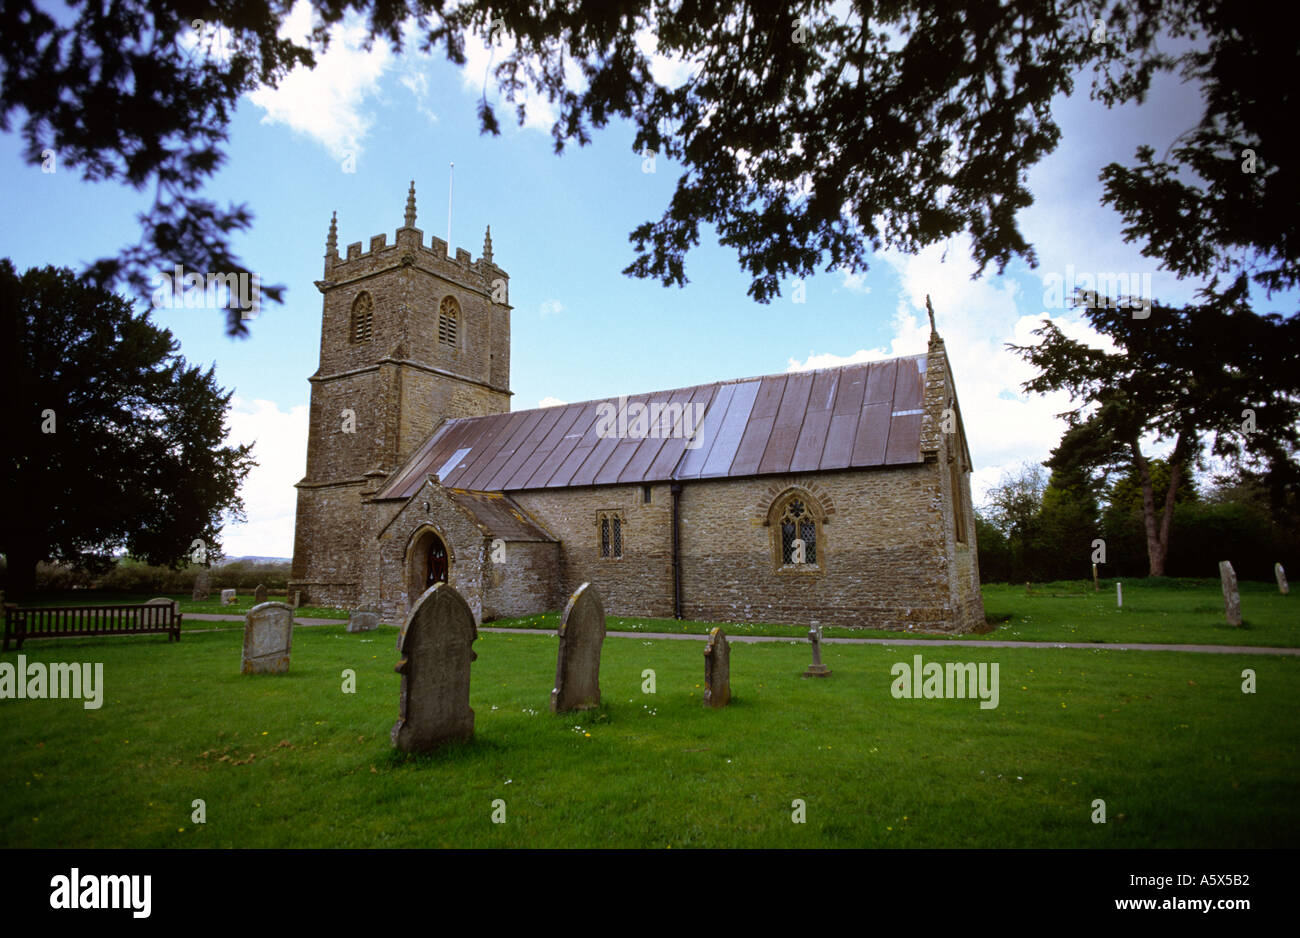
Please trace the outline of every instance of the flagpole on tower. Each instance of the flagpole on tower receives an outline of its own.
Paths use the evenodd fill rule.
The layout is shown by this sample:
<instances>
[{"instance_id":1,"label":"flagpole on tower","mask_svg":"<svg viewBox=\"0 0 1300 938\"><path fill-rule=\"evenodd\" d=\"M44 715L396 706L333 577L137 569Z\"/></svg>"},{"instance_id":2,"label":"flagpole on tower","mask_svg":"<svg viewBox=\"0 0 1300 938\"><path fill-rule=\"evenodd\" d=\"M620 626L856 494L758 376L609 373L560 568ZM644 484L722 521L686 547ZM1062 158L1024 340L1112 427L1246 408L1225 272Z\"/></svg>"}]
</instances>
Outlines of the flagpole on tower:
<instances>
[{"instance_id":1,"label":"flagpole on tower","mask_svg":"<svg viewBox=\"0 0 1300 938\"><path fill-rule=\"evenodd\" d=\"M454 181L454 161L450 163L449 174L448 224L447 227L447 253L448 257L453 257L452 239L452 212Z\"/></svg>"}]
</instances>

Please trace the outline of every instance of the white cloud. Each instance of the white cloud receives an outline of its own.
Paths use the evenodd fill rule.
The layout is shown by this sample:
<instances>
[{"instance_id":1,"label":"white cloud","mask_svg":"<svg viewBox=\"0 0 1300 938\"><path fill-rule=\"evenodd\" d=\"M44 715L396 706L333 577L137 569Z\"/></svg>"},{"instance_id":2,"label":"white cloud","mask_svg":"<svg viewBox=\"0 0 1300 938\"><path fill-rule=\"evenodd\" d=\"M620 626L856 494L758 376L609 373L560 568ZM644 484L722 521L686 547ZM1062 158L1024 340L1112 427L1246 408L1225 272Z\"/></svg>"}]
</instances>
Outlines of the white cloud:
<instances>
[{"instance_id":1,"label":"white cloud","mask_svg":"<svg viewBox=\"0 0 1300 938\"><path fill-rule=\"evenodd\" d=\"M558 299L551 299L545 301L540 304L539 310L541 318L547 318L558 314L565 309L564 305Z\"/></svg>"},{"instance_id":2,"label":"white cloud","mask_svg":"<svg viewBox=\"0 0 1300 938\"><path fill-rule=\"evenodd\" d=\"M840 270L841 286L851 292L865 294L871 294L871 288L866 285L867 271L852 272L845 270Z\"/></svg>"},{"instance_id":3,"label":"white cloud","mask_svg":"<svg viewBox=\"0 0 1300 938\"><path fill-rule=\"evenodd\" d=\"M845 357L834 353L815 353L810 350L808 358L801 362L791 356L788 360L787 372L797 372L838 367L846 365L880 360L891 357L890 353L882 348L858 350Z\"/></svg>"},{"instance_id":4,"label":"white cloud","mask_svg":"<svg viewBox=\"0 0 1300 938\"><path fill-rule=\"evenodd\" d=\"M222 532L222 545L227 556L292 556L297 493L293 485L302 478L306 465L308 409L304 404L284 412L273 402L265 400L245 400L234 396L228 419L227 445L254 444L253 457L259 464L250 471L241 489L247 521L243 523L227 523Z\"/></svg>"},{"instance_id":5,"label":"white cloud","mask_svg":"<svg viewBox=\"0 0 1300 938\"><path fill-rule=\"evenodd\" d=\"M367 101L378 93L380 80L393 62L393 55L386 42L377 41L369 51L362 48L366 33L365 21L351 15L331 30L329 48L322 54L318 54L315 69L297 67L283 78L276 89L260 88L248 94L250 102L265 111L262 123L282 124L321 143L338 159L358 153L373 123L373 117ZM301 41L311 24L311 5L305 0L298 0L281 29L279 35Z\"/></svg>"},{"instance_id":6,"label":"white cloud","mask_svg":"<svg viewBox=\"0 0 1300 938\"><path fill-rule=\"evenodd\" d=\"M550 396L546 396L539 401L537 407L543 408L566 405L569 402Z\"/></svg>"}]
</instances>

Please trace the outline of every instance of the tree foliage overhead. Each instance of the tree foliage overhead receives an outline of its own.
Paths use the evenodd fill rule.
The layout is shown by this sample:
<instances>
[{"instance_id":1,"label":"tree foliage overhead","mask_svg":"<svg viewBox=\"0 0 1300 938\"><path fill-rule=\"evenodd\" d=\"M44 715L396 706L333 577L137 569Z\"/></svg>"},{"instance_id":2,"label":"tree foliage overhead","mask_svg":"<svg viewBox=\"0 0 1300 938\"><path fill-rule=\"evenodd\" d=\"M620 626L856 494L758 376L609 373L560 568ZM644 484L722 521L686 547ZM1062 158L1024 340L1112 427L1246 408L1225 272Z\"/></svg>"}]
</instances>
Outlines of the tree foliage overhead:
<instances>
[{"instance_id":1,"label":"tree foliage overhead","mask_svg":"<svg viewBox=\"0 0 1300 938\"><path fill-rule=\"evenodd\" d=\"M0 413L0 430L6 443L0 462L0 487L6 503L0 514L0 553L7 555L10 590L29 589L38 561L55 560L91 568L103 567L119 549L154 564L174 564L190 559L189 546L198 538L213 555L224 513L243 518L239 486L253 465L250 446L224 446L230 394L216 385L213 371L186 364L171 333L150 323L147 312L136 314L129 300L80 282L70 270L47 267L19 274L6 258L0 262L0 383L7 404Z\"/></svg>"},{"instance_id":2,"label":"tree foliage overhead","mask_svg":"<svg viewBox=\"0 0 1300 938\"><path fill-rule=\"evenodd\" d=\"M704 0L464 0L311 0L317 23L307 47L276 36L292 0L118 0L110 5L73 0L70 24L39 11L34 0L16 0L2 9L0 128L22 115L27 160L37 164L48 147L87 177L156 188L139 244L91 268L105 282L122 277L138 289L158 270L178 261L195 270L243 272L228 248L230 234L251 222L246 206L219 207L196 194L221 162L229 117L240 95L313 61L331 27L352 12L364 16L370 38L400 49L412 26L426 52L441 48L452 62L464 64L466 42L502 39L514 44L493 69L496 83L522 123L528 94L541 95L555 108L554 147L589 143L593 132L618 117L634 124L635 147L681 165L677 188L662 216L632 231L635 257L625 272L678 285L686 282L685 256L708 224L736 251L758 301L776 296L782 279L825 269L865 270L869 252L891 247L910 252L965 232L980 268L1035 257L1015 220L1031 201L1026 174L1060 139L1049 105L1092 69L1095 95L1108 104L1141 98L1155 72L1182 68L1207 85L1207 109L1194 132L1166 164L1141 155L1134 168L1110 167L1108 196L1131 223L1152 200L1163 200L1160 227L1149 234L1153 251L1172 251L1179 272L1206 270L1178 253L1202 258L1178 221L1191 209L1218 208L1201 238L1219 246L1221 259L1244 242L1293 262L1295 220L1277 137L1288 111L1263 105L1257 74L1270 73L1267 95L1296 77L1269 67L1250 71L1291 35L1241 4L1086 0L978 0L776 4ZM1236 146L1237 136L1261 142L1262 175L1238 180L1207 154ZM657 80L652 50L690 67L683 81ZM1161 34L1206 39L1178 56L1159 51ZM486 88L478 109L484 132L499 133L499 120ZM1174 203L1174 185L1194 186L1206 182L1200 203L1189 188ZM232 312L230 331L245 328ZM197 42L191 22L204 21Z\"/></svg>"}]
</instances>

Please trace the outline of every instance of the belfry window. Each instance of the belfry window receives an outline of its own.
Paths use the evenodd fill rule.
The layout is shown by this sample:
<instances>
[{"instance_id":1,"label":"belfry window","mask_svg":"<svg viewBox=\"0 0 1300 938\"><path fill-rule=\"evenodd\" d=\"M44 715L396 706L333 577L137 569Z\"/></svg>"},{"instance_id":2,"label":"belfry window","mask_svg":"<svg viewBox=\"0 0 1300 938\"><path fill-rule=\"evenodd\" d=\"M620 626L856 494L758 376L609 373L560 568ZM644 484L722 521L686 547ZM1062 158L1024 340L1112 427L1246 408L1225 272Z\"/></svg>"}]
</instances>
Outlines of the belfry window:
<instances>
[{"instance_id":1,"label":"belfry window","mask_svg":"<svg viewBox=\"0 0 1300 938\"><path fill-rule=\"evenodd\" d=\"M454 297L448 296L441 301L438 319L438 339L440 343L454 347L457 346L460 309L458 301Z\"/></svg>"},{"instance_id":2,"label":"belfry window","mask_svg":"<svg viewBox=\"0 0 1300 938\"><path fill-rule=\"evenodd\" d=\"M373 336L373 302L369 293L363 292L357 296L352 305L350 320L349 337L351 343L355 344L371 341Z\"/></svg>"}]
</instances>

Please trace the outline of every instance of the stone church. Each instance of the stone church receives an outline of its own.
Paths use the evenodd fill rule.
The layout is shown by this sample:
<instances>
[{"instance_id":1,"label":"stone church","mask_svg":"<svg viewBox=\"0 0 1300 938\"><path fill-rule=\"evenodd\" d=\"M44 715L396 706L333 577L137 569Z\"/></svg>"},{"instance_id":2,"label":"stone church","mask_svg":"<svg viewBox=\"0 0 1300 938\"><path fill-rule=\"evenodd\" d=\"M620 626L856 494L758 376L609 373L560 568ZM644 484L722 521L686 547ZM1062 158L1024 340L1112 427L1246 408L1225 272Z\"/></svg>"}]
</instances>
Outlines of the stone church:
<instances>
[{"instance_id":1,"label":"stone church","mask_svg":"<svg viewBox=\"0 0 1300 938\"><path fill-rule=\"evenodd\" d=\"M331 219L324 262L320 366L312 377L307 468L298 493L291 585L308 603L346 607L373 602L389 621L399 621L429 585L448 580L466 598L480 621L554 610L584 581L597 585L610 615L966 632L984 628L969 480L971 463L944 343L932 326L927 353L809 372L770 375L538 409L511 411L509 275L494 259L489 228L478 259L417 229L414 183L393 245L382 234L338 252L336 219Z\"/></svg>"}]
</instances>

